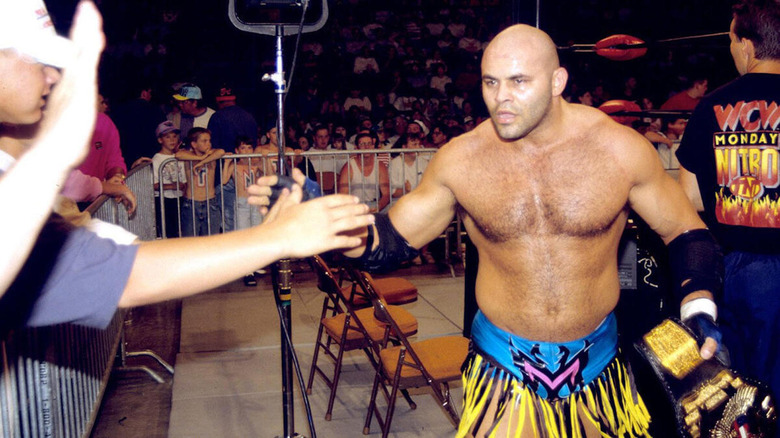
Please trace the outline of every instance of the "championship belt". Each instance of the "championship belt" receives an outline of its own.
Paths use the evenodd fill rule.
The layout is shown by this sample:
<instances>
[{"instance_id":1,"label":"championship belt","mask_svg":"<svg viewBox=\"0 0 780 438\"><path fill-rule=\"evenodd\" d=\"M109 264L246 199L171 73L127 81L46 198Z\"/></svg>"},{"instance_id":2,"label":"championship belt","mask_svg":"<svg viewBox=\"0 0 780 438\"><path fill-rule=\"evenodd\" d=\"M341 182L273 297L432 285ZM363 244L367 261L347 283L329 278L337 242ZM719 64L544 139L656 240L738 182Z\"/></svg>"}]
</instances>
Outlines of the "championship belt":
<instances>
[{"instance_id":1,"label":"championship belt","mask_svg":"<svg viewBox=\"0 0 780 438\"><path fill-rule=\"evenodd\" d=\"M650 365L661 383L675 411L679 436L687 438L724 438L728 437L743 438L773 437L776 420L776 414L771 394L765 385L742 376L725 366L718 359L705 360L701 358L699 344L690 330L677 319L667 319L643 336L641 340L635 343L635 347Z\"/></svg>"}]
</instances>

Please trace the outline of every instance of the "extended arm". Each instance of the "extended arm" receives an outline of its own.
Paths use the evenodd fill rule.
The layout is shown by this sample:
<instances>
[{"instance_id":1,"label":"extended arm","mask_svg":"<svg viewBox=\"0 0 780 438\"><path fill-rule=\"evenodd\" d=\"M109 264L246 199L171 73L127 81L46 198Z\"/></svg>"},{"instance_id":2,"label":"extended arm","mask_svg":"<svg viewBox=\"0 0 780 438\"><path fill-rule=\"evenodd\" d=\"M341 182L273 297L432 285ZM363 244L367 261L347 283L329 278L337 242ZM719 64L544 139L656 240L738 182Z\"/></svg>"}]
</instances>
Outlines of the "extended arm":
<instances>
[{"instance_id":1,"label":"extended arm","mask_svg":"<svg viewBox=\"0 0 780 438\"><path fill-rule=\"evenodd\" d=\"M63 71L61 79L48 99L43 123L33 145L0 180L0 198L3 211L15 213L4 215L3 249L0 254L0 296L4 293L25 261L42 226L48 217L55 199L72 166L80 162L88 151L86 147L94 126L95 104L97 90L96 69L104 43L101 16L92 2L82 2L77 9L71 34L71 39L76 47L77 57Z\"/></svg>"},{"instance_id":2,"label":"extended arm","mask_svg":"<svg viewBox=\"0 0 780 438\"><path fill-rule=\"evenodd\" d=\"M295 186L292 193L285 191L266 217L262 225L229 233L204 237L161 240L141 243L127 284L120 301L120 307L132 307L191 295L204 291L238 278L258 268L285 257L304 257L334 249L356 247L361 241L358 237L345 235L347 231L365 227L373 221L373 216L367 214L367 206L359 203L356 197L337 195L319 198L300 204L302 193L299 186Z\"/></svg>"},{"instance_id":3,"label":"extended arm","mask_svg":"<svg viewBox=\"0 0 780 438\"><path fill-rule=\"evenodd\" d=\"M443 150L434 157L417 188L399 199L388 212L389 221L396 233L412 247L418 249L440 235L452 220L454 215L456 202L454 194L444 183L448 170L452 168L451 163L447 164L448 158L447 151ZM371 227L372 237L372 243L371 252L381 250L381 246L388 246L390 242L383 242L375 227ZM348 257L359 257L367 253L365 245L345 252ZM393 242L393 246L402 242ZM362 234L367 237L367 231Z\"/></svg>"}]
</instances>

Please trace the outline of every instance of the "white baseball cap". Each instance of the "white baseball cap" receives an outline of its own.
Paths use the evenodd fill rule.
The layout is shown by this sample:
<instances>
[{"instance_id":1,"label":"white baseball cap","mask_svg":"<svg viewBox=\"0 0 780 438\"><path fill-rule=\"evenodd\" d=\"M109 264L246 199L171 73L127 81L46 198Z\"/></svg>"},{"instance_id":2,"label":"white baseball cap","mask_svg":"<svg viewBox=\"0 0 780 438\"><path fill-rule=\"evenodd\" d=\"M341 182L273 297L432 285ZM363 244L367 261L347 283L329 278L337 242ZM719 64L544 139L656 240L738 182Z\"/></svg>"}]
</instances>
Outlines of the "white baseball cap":
<instances>
[{"instance_id":1,"label":"white baseball cap","mask_svg":"<svg viewBox=\"0 0 780 438\"><path fill-rule=\"evenodd\" d=\"M76 49L71 41L57 34L43 0L1 0L0 5L0 49L14 49L20 53L31 57L40 63L59 67L63 67L69 64L76 54Z\"/></svg>"}]
</instances>

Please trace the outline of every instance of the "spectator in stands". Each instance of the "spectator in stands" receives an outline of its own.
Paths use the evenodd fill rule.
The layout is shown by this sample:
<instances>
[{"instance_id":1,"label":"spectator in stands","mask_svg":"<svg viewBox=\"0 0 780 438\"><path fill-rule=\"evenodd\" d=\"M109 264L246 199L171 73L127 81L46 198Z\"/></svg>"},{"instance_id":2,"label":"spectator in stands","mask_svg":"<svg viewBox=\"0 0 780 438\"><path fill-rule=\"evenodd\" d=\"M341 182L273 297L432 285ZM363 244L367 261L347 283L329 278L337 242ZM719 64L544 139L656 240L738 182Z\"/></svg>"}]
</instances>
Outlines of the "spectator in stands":
<instances>
[{"instance_id":1,"label":"spectator in stands","mask_svg":"<svg viewBox=\"0 0 780 438\"><path fill-rule=\"evenodd\" d=\"M56 36L43 3L27 0L18 0L0 5L0 84L14 83L16 87L0 87L0 201L0 205L15 212L4 219L0 269L0 293L5 292L0 303L0 322L4 327L37 326L69 322L103 328L111 321L118 307L132 307L186 296L208 290L239 277L245 272L268 264L281 257L302 257L336 248L357 246L361 239L340 234L373 221L353 198L333 197L318 199L299 205L302 190L296 184L290 193L284 193L261 226L227 235L198 239L175 239L129 244L134 237L125 235L123 243L101 237L84 228L75 228L55 214L46 219L59 186L69 169L85 155L95 113L96 79L97 66L104 41L100 14L92 2L80 2L74 17L71 44ZM18 127L29 127L37 133L22 149L6 147L3 140L17 133ZM40 126L35 126L43 117L42 104L48 94L46 116ZM63 66L62 75L49 65Z\"/></svg>"},{"instance_id":2,"label":"spectator in stands","mask_svg":"<svg viewBox=\"0 0 780 438\"><path fill-rule=\"evenodd\" d=\"M661 105L660 110L675 110L692 111L701 99L706 94L708 87L708 80L702 77L698 77L693 79L689 87L682 91L673 95Z\"/></svg>"},{"instance_id":3,"label":"spectator in stands","mask_svg":"<svg viewBox=\"0 0 780 438\"><path fill-rule=\"evenodd\" d=\"M125 179L127 172L127 168L121 150L119 133L113 122L106 114L98 112L92 138L90 142L90 149L87 156L78 168L83 173L104 180L120 183Z\"/></svg>"},{"instance_id":4,"label":"spectator in stands","mask_svg":"<svg viewBox=\"0 0 780 438\"><path fill-rule=\"evenodd\" d=\"M122 152L127 164L131 168L138 164L137 160L143 157L151 157L158 151L157 140L154 134L158 125L166 119L160 107L152 103L153 89L151 83L144 81L134 85L134 98L116 106L112 112L112 117L118 130L121 143Z\"/></svg>"},{"instance_id":5,"label":"spectator in stands","mask_svg":"<svg viewBox=\"0 0 780 438\"><path fill-rule=\"evenodd\" d=\"M453 82L451 78L446 74L446 67L442 64L437 64L435 67L435 75L432 76L430 80L430 88L434 90L437 96L442 97L447 95L447 85Z\"/></svg>"},{"instance_id":6,"label":"spectator in stands","mask_svg":"<svg viewBox=\"0 0 780 438\"><path fill-rule=\"evenodd\" d=\"M350 157L349 161L342 167L338 175L338 192L344 194L351 194L358 197L362 202L368 205L371 212L379 212L389 205L390 191L388 169L377 160L375 154L361 154ZM357 150L375 150L376 140L374 135L367 131L361 131L356 138Z\"/></svg>"},{"instance_id":7,"label":"spectator in stands","mask_svg":"<svg viewBox=\"0 0 780 438\"><path fill-rule=\"evenodd\" d=\"M303 156L302 153L310 149L312 142L311 137L307 134L301 134L298 139L296 146L292 147L295 154L294 159L294 164L304 175L313 180L316 180L316 172L308 157Z\"/></svg>"},{"instance_id":8,"label":"spectator in stands","mask_svg":"<svg viewBox=\"0 0 780 438\"><path fill-rule=\"evenodd\" d=\"M191 128L187 138L188 149L177 152L175 156L178 160L186 161L187 184L182 205L182 236L198 236L213 235L219 232L221 224L221 207L217 197L217 189L215 185L217 174L217 161L225 155L225 150L212 148L211 141L211 133L207 128Z\"/></svg>"},{"instance_id":9,"label":"spectator in stands","mask_svg":"<svg viewBox=\"0 0 780 438\"><path fill-rule=\"evenodd\" d=\"M325 189L331 185L327 181L344 166L347 160L346 154L337 156L331 155L317 155L309 157L317 175L316 181ZM315 128L314 135L314 146L311 150L317 152L325 152L333 150L330 140L331 136L327 126L320 125Z\"/></svg>"},{"instance_id":10,"label":"spectator in stands","mask_svg":"<svg viewBox=\"0 0 780 438\"><path fill-rule=\"evenodd\" d=\"M443 123L439 123L434 125L433 129L431 131L429 143L425 144L425 147L440 148L449 141L448 128Z\"/></svg>"},{"instance_id":11,"label":"spectator in stands","mask_svg":"<svg viewBox=\"0 0 780 438\"><path fill-rule=\"evenodd\" d=\"M121 152L119 134L114 124L106 114L98 112L95 126L90 143L90 148L86 157L78 167L69 176L63 188L63 195L79 204L79 208L83 210L96 198L101 194L112 196L118 201L125 205L129 214L133 213L136 207L136 199L131 190L123 185L127 172L126 164Z\"/></svg>"},{"instance_id":12,"label":"spectator in stands","mask_svg":"<svg viewBox=\"0 0 780 438\"><path fill-rule=\"evenodd\" d=\"M218 108L208 121L208 128L212 135L212 143L215 148L232 151L239 137L251 138L252 144L256 144L257 124L253 115L236 104L236 97L231 87L224 85L218 90L216 101ZM224 222L225 231L230 231L234 229L234 215L236 191L234 180L230 179L224 186L222 193L222 201L224 205Z\"/></svg>"},{"instance_id":13,"label":"spectator in stands","mask_svg":"<svg viewBox=\"0 0 780 438\"><path fill-rule=\"evenodd\" d=\"M165 162L173 158L178 151L181 144L180 132L171 121L166 120L158 125L155 131L160 148L158 152L152 157L154 189L158 204L162 206L155 209L158 237L176 237L180 236L179 227L181 219L179 202L187 183L187 178L183 162L173 161ZM164 208L164 215L161 213Z\"/></svg>"},{"instance_id":14,"label":"spectator in stands","mask_svg":"<svg viewBox=\"0 0 780 438\"><path fill-rule=\"evenodd\" d=\"M370 113L372 109L372 104L368 96L364 95L359 85L355 83L349 89L349 96L344 100L343 107L346 111L350 111L353 107L357 107L361 113Z\"/></svg>"},{"instance_id":15,"label":"spectator in stands","mask_svg":"<svg viewBox=\"0 0 780 438\"><path fill-rule=\"evenodd\" d=\"M251 158L242 158L240 159L228 159L224 160L223 177L223 182L228 183L224 180L233 180L236 194L235 230L240 230L259 225L262 219L258 208L248 204L248 189L261 175L261 164L258 160ZM255 141L247 136L237 136L235 150L239 154L253 154ZM253 273L244 275L244 284L250 288L258 285Z\"/></svg>"},{"instance_id":16,"label":"spectator in stands","mask_svg":"<svg viewBox=\"0 0 780 438\"><path fill-rule=\"evenodd\" d=\"M392 159L389 171L391 193L393 198L399 198L413 189L418 185L424 171L429 161L429 157L407 152ZM422 136L419 134L411 134L407 136L403 149L418 149L423 148L422 141Z\"/></svg>"},{"instance_id":17,"label":"spectator in stands","mask_svg":"<svg viewBox=\"0 0 780 438\"><path fill-rule=\"evenodd\" d=\"M263 155L262 165L260 165L262 175L273 175L278 173L279 145L278 128L274 123L267 128L265 135L267 142L258 146L254 149L254 153ZM285 153L293 152L293 148L285 146Z\"/></svg>"},{"instance_id":18,"label":"spectator in stands","mask_svg":"<svg viewBox=\"0 0 780 438\"><path fill-rule=\"evenodd\" d=\"M356 56L353 65L353 73L356 75L369 75L374 76L381 72L375 56L369 45L366 45L361 48L360 54ZM347 108L346 104L344 108Z\"/></svg>"},{"instance_id":19,"label":"spectator in stands","mask_svg":"<svg viewBox=\"0 0 780 438\"><path fill-rule=\"evenodd\" d=\"M202 104L203 96L200 88L193 84L184 84L173 97L178 103L181 113L181 120L179 128L184 135L189 136L189 130L196 127L201 128L207 128L211 117L216 111Z\"/></svg>"},{"instance_id":20,"label":"spectator in stands","mask_svg":"<svg viewBox=\"0 0 780 438\"><path fill-rule=\"evenodd\" d=\"M662 130L653 129L652 125L643 135L655 145L663 165L665 169L679 169L679 165L675 153L687 125L687 118L683 117L668 116L661 119L664 126Z\"/></svg>"}]
</instances>

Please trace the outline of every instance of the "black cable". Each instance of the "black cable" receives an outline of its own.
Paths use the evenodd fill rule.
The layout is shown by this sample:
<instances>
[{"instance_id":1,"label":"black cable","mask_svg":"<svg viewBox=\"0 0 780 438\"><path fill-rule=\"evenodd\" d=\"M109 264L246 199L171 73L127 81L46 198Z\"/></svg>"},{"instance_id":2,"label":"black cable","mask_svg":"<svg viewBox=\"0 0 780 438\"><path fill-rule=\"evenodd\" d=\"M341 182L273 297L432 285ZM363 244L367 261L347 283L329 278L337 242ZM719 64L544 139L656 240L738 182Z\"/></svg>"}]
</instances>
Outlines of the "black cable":
<instances>
[{"instance_id":1,"label":"black cable","mask_svg":"<svg viewBox=\"0 0 780 438\"><path fill-rule=\"evenodd\" d=\"M293 75L295 70L296 62L302 34L305 20L305 14L308 8L309 0L302 0L302 10L301 19L299 24L295 47L292 60L290 69L290 73L287 80L287 85L284 97L283 97L285 104L288 94L289 96L289 89L292 84Z\"/></svg>"}]
</instances>

